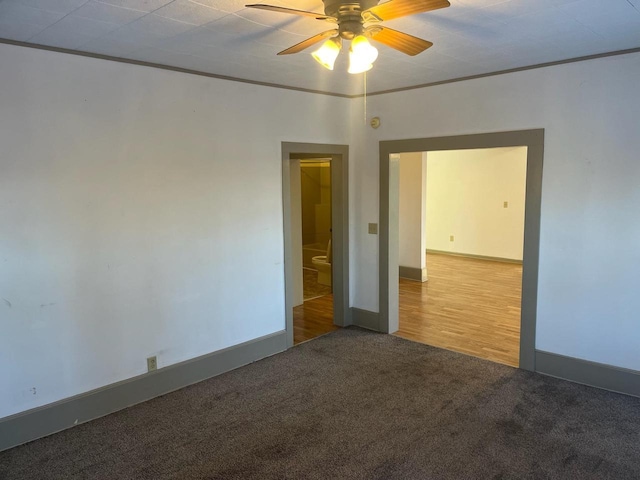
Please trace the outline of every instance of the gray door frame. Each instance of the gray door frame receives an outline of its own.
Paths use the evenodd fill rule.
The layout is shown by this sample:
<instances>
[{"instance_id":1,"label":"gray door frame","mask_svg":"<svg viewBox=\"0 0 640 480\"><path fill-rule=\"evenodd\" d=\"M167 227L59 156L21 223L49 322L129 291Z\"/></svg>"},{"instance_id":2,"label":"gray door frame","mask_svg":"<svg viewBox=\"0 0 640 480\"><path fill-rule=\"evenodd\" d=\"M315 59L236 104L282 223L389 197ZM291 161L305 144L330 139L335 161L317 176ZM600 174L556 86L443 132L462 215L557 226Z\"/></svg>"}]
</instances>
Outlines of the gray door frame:
<instances>
[{"instance_id":1,"label":"gray door frame","mask_svg":"<svg viewBox=\"0 0 640 480\"><path fill-rule=\"evenodd\" d=\"M349 302L349 222L348 161L349 149L347 145L282 142L282 177L283 197L285 296L287 348L293 347L293 306L294 292L292 262L291 197L291 168L292 160L315 158L329 158L331 163L332 242L332 273L334 316L334 324L343 327L352 324Z\"/></svg>"},{"instance_id":2,"label":"gray door frame","mask_svg":"<svg viewBox=\"0 0 640 480\"><path fill-rule=\"evenodd\" d=\"M528 130L430 138L383 141L379 143L380 163L379 248L379 299L380 327L383 332L392 333L398 330L398 282L399 278L398 255L398 228L397 195L397 158L390 157L405 152L419 152L523 146L527 147L527 166L522 288L520 350L519 366L523 369L535 371L535 340L537 305L540 222L544 141L544 129Z\"/></svg>"}]
</instances>

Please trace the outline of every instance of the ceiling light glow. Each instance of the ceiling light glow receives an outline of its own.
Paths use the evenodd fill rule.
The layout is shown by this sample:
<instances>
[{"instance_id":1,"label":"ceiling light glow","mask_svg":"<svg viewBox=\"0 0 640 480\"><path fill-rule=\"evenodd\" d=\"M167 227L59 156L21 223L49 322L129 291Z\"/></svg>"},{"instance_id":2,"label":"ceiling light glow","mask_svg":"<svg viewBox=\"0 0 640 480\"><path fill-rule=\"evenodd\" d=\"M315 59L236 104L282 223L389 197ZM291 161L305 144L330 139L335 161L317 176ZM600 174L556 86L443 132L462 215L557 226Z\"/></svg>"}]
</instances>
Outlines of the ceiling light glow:
<instances>
[{"instance_id":1,"label":"ceiling light glow","mask_svg":"<svg viewBox=\"0 0 640 480\"><path fill-rule=\"evenodd\" d=\"M314 51L311 55L316 61L329 70L333 70L335 62L341 49L341 41L340 37L335 37L324 42L320 48Z\"/></svg>"},{"instance_id":2,"label":"ceiling light glow","mask_svg":"<svg viewBox=\"0 0 640 480\"><path fill-rule=\"evenodd\" d=\"M378 50L370 44L366 37L362 35L358 35L352 40L349 55L350 62L349 65L348 73L353 74L357 74L365 72L369 70L373 67L373 62L378 58Z\"/></svg>"}]
</instances>

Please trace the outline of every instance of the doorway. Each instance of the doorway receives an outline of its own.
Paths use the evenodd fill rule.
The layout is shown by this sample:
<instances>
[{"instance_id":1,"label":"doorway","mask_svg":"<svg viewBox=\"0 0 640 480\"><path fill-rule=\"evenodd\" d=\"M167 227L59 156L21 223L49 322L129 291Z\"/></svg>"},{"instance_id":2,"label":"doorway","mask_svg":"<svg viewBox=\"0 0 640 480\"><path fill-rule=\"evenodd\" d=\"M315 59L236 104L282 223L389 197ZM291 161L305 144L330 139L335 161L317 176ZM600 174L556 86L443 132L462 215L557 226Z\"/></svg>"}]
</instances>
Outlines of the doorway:
<instances>
[{"instance_id":1,"label":"doorway","mask_svg":"<svg viewBox=\"0 0 640 480\"><path fill-rule=\"evenodd\" d=\"M399 311L398 210L399 154L405 152L422 152L509 147L527 147L525 215L522 275L519 367L528 370L535 370L535 338L541 197L544 139L544 129L458 136L388 141L380 142L380 173L379 266L379 289L380 329L387 333L395 333L399 327Z\"/></svg>"},{"instance_id":2,"label":"doorway","mask_svg":"<svg viewBox=\"0 0 640 480\"><path fill-rule=\"evenodd\" d=\"M399 163L399 328L397 336L516 367L519 362L519 346L527 147L505 147L500 148L401 153Z\"/></svg>"},{"instance_id":3,"label":"doorway","mask_svg":"<svg viewBox=\"0 0 640 480\"><path fill-rule=\"evenodd\" d=\"M337 329L333 322L332 267L331 175L332 162L330 158L299 159L300 179L300 210L294 205L292 209L292 216L300 215L302 243L302 299L298 293L294 305L294 344L301 343ZM292 191L297 188L297 172L292 172ZM292 225L298 224L298 219L292 218ZM300 285L296 284L296 291L300 291Z\"/></svg>"},{"instance_id":4,"label":"doorway","mask_svg":"<svg viewBox=\"0 0 640 480\"><path fill-rule=\"evenodd\" d=\"M351 325L351 317L349 308L348 213L348 146L282 142L283 176L283 196L285 291L286 325L288 347L336 328ZM318 183L320 189L316 198L309 199L314 214L303 218L302 177L308 173L304 183ZM303 238L303 223L314 222L314 231ZM315 226L315 209L320 215L317 232ZM330 268L321 268L327 265L314 265L314 256L317 263L330 263ZM305 274L308 280L307 291L305 302Z\"/></svg>"}]
</instances>

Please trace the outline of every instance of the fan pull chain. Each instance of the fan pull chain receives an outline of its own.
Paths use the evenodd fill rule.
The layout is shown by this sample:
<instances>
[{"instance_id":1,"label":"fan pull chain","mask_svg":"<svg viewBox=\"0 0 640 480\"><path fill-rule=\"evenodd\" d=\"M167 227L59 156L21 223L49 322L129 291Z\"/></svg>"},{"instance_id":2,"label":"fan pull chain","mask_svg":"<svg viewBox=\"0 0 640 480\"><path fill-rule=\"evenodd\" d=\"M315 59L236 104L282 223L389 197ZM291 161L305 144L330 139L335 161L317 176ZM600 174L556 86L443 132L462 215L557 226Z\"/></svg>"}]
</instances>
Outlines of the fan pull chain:
<instances>
[{"instance_id":1,"label":"fan pull chain","mask_svg":"<svg viewBox=\"0 0 640 480\"><path fill-rule=\"evenodd\" d=\"M367 122L367 73L365 70L364 75L364 123L366 126Z\"/></svg>"}]
</instances>

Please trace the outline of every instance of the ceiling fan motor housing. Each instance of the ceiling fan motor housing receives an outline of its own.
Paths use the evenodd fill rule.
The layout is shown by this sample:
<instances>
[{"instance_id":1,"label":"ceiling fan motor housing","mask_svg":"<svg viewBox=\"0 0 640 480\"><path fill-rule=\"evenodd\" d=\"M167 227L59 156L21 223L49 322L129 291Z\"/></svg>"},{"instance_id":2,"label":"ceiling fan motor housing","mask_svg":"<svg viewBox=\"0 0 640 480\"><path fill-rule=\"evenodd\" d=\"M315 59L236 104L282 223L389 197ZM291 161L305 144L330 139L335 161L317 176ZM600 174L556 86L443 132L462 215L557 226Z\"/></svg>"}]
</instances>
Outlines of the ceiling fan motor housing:
<instances>
[{"instance_id":1,"label":"ceiling fan motor housing","mask_svg":"<svg viewBox=\"0 0 640 480\"><path fill-rule=\"evenodd\" d=\"M363 24L364 22L361 13L366 10L375 6L378 4L378 0L362 0L358 1L330 0L324 0L325 10L325 14L338 19L340 37L348 40L352 39L356 36L362 34L364 29Z\"/></svg>"},{"instance_id":2,"label":"ceiling fan motor housing","mask_svg":"<svg viewBox=\"0 0 640 480\"><path fill-rule=\"evenodd\" d=\"M339 36L344 39L348 40L352 40L355 36L360 35L363 31L363 26L362 21L342 20L339 25Z\"/></svg>"},{"instance_id":3,"label":"ceiling fan motor housing","mask_svg":"<svg viewBox=\"0 0 640 480\"><path fill-rule=\"evenodd\" d=\"M342 6L348 9L356 9L361 12L375 6L380 2L377 0L361 0L357 1L333 0L323 0L325 13L328 16L332 16L338 18L340 17L339 13Z\"/></svg>"}]
</instances>

